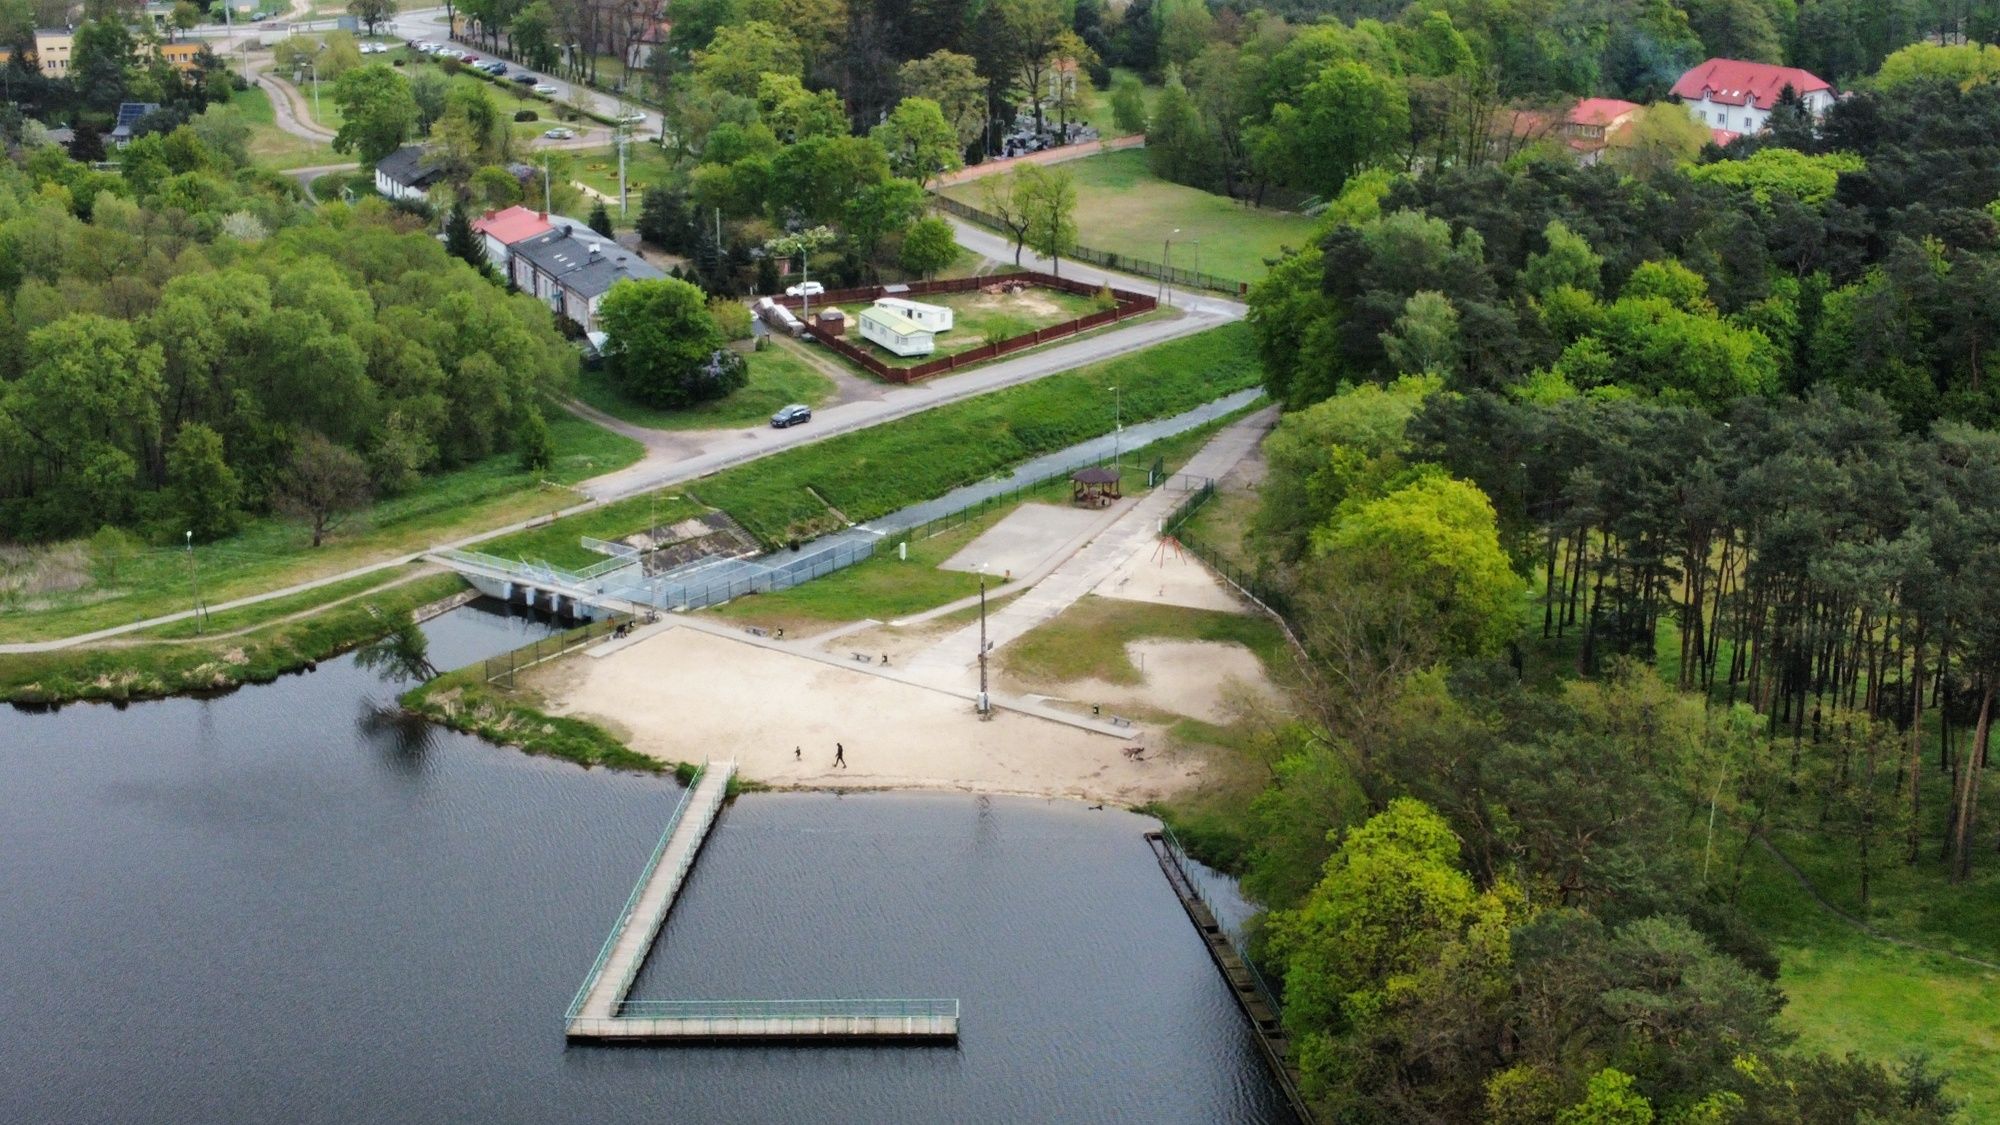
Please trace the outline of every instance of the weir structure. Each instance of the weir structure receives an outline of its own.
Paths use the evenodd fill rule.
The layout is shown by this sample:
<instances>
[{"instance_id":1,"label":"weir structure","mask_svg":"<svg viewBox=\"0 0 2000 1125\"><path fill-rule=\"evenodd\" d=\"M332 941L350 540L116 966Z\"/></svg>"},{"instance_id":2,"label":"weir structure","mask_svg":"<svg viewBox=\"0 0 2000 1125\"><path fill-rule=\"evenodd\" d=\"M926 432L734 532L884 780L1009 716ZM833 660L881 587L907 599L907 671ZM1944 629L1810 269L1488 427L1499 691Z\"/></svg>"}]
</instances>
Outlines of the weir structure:
<instances>
[{"instance_id":1,"label":"weir structure","mask_svg":"<svg viewBox=\"0 0 2000 1125\"><path fill-rule=\"evenodd\" d=\"M565 1016L565 1037L578 1042L663 1042L729 1039L855 1039L952 1040L957 1036L959 1001L950 999L720 1000L631 1000L626 998L719 812L736 769L735 761L707 762L690 781L633 890Z\"/></svg>"}]
</instances>

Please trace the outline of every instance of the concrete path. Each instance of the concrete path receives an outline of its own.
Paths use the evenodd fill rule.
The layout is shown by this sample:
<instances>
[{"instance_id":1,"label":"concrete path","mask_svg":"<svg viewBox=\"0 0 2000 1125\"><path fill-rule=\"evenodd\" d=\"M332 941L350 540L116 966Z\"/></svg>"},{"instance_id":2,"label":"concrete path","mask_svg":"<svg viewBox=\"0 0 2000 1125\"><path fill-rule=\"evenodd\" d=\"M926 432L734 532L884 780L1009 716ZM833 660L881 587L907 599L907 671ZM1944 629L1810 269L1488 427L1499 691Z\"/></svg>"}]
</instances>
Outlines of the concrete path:
<instances>
[{"instance_id":1,"label":"concrete path","mask_svg":"<svg viewBox=\"0 0 2000 1125\"><path fill-rule=\"evenodd\" d=\"M988 616L984 631L990 649L997 649L1057 616L1112 576L1136 553L1153 549L1163 522L1186 496L1184 491L1162 486L1131 506L1113 525L1069 556L1033 587ZM974 623L964 627L905 662L909 676L950 689L963 689L968 682L976 686L981 625ZM1277 408L1265 408L1223 429L1181 469L1184 476L1218 478L1256 447L1277 420Z\"/></svg>"},{"instance_id":2,"label":"concrete path","mask_svg":"<svg viewBox=\"0 0 2000 1125\"><path fill-rule=\"evenodd\" d=\"M1133 134L1079 144L1069 145L1012 158L993 158L942 176L937 181L939 188L994 175L1003 175L1024 164L1051 165L1098 155L1103 153L1145 146L1144 134Z\"/></svg>"}]
</instances>

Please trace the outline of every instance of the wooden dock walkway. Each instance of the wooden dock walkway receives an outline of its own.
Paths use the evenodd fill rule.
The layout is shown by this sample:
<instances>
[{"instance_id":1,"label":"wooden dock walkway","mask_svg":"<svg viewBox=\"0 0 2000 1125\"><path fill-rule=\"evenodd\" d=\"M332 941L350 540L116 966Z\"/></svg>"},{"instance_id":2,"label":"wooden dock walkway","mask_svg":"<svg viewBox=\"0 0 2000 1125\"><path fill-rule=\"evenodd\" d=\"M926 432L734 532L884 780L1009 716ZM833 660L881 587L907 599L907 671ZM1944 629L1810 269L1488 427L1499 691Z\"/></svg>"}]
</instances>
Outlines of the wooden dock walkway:
<instances>
[{"instance_id":1,"label":"wooden dock walkway","mask_svg":"<svg viewBox=\"0 0 2000 1125\"><path fill-rule=\"evenodd\" d=\"M1300 1072L1290 1058L1290 1044L1275 1000L1265 992L1252 968L1237 950L1181 864L1177 849L1159 831L1144 834L1168 880L1255 1032L1255 1037L1271 1069L1296 1116L1307 1125L1316 1122L1299 1089Z\"/></svg>"},{"instance_id":2,"label":"wooden dock walkway","mask_svg":"<svg viewBox=\"0 0 2000 1125\"><path fill-rule=\"evenodd\" d=\"M581 1041L672 1041L677 1040L875 1038L922 1040L957 1038L959 1005L957 1000L627 1000L627 994L652 947L721 808L737 768L734 760L706 764L684 793L639 880L565 1017L566 1038Z\"/></svg>"}]
</instances>

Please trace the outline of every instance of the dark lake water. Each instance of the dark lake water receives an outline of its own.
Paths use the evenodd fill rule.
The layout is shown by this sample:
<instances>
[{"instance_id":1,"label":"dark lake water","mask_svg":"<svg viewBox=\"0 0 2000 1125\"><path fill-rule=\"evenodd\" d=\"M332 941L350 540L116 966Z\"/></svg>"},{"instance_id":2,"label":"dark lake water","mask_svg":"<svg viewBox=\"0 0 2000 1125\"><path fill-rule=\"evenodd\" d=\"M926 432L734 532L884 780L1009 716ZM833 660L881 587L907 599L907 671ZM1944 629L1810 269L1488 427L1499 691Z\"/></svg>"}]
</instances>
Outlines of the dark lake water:
<instances>
[{"instance_id":1,"label":"dark lake water","mask_svg":"<svg viewBox=\"0 0 2000 1125\"><path fill-rule=\"evenodd\" d=\"M560 1019L679 794L671 779L578 770L447 732L369 719L395 690L341 658L312 673L219 698L0 714L0 1122L450 1121L897 1122L1258 1122L1290 1120L1239 1014L1142 840L1143 818L1069 803L950 795L750 794L726 809L633 995L639 998L959 997L964 1009L956 1047L566 1047ZM522 644L539 625L469 607L427 625L435 661L446 668Z\"/></svg>"}]
</instances>

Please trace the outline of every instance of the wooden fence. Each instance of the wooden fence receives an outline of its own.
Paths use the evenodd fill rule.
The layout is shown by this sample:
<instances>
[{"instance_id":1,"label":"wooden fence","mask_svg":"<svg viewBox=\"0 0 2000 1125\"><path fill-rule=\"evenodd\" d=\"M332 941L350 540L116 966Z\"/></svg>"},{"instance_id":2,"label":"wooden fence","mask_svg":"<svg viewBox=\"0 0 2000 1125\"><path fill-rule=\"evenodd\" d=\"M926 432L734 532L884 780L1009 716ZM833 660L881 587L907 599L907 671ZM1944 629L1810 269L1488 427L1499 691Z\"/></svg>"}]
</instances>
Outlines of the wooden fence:
<instances>
[{"instance_id":1,"label":"wooden fence","mask_svg":"<svg viewBox=\"0 0 2000 1125\"><path fill-rule=\"evenodd\" d=\"M886 382L909 383L980 363L1152 311L1158 306L1155 297L1110 287L1115 307L913 366L899 367L886 364L860 347L807 321L803 330L815 339ZM810 299L814 304L829 305L857 302L870 302L884 296L915 298L932 294L969 292L1000 284L1020 283L1081 295L1095 295L1105 288L1032 270L976 277L917 282L896 288L894 294L881 285L829 290ZM778 303L795 310L807 303L804 298L784 296L772 298Z\"/></svg>"}]
</instances>

